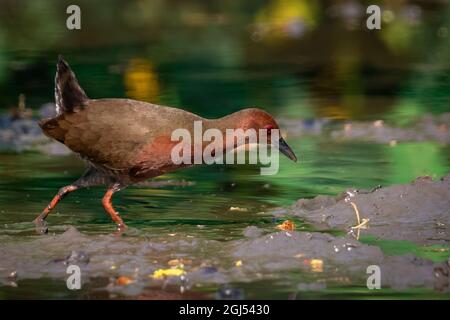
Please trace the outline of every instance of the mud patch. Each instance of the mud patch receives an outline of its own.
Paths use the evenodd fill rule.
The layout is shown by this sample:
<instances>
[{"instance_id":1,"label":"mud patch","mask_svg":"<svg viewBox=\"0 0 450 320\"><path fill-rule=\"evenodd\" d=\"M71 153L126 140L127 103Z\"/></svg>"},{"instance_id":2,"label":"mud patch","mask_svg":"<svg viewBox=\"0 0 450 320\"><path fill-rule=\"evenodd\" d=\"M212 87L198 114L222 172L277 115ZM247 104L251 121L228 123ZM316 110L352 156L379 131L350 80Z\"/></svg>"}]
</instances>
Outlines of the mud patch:
<instances>
[{"instance_id":1,"label":"mud patch","mask_svg":"<svg viewBox=\"0 0 450 320\"><path fill-rule=\"evenodd\" d=\"M176 297L187 293L186 298L203 288L215 288L207 298L224 298L227 293L239 292L240 298L246 295L238 288L229 287L229 283L245 283L261 281L279 281L291 283L295 290L324 290L337 286L350 286L366 287L367 267L374 264L381 268L383 286L399 290L415 287L447 292L449 285L449 262L434 262L411 255L395 256L386 255L376 246L362 243L350 236L338 237L326 233L287 231L271 232L253 227L242 231L248 236L227 242L188 237L181 234L173 237L153 237L135 230L131 232L134 236L84 235L71 226L64 233L52 236L31 236L25 241L14 241L11 236L2 236L0 279L2 286L20 287L21 282L33 279L52 279L63 287L67 276L66 269L69 264L76 264L82 269L83 284L92 287L97 279L108 279L97 288L110 298L172 296L157 292L177 292ZM154 278L155 270L180 268L185 272L178 277ZM118 277L125 277L130 280L123 284L117 282Z\"/></svg>"},{"instance_id":2,"label":"mud patch","mask_svg":"<svg viewBox=\"0 0 450 320\"><path fill-rule=\"evenodd\" d=\"M362 235L372 235L384 239L407 240L422 244L444 243L448 244L450 240L450 174L441 179L434 181L428 177L418 178L410 184L398 185L377 189L372 192L354 190L350 190L337 197L321 196L311 199L301 199L289 208L277 213L298 216L320 229L338 229L348 232L364 219L368 220L367 226L360 229ZM352 202L358 209L361 221L359 222Z\"/></svg>"},{"instance_id":3,"label":"mud patch","mask_svg":"<svg viewBox=\"0 0 450 320\"><path fill-rule=\"evenodd\" d=\"M362 140L380 143L389 143L394 145L398 142L415 141L436 141L442 144L446 144L450 143L450 112L438 115L426 115L406 127L396 127L385 123L381 120L373 122L351 122L343 124L340 128L331 131L330 135L332 139L343 140Z\"/></svg>"}]
</instances>

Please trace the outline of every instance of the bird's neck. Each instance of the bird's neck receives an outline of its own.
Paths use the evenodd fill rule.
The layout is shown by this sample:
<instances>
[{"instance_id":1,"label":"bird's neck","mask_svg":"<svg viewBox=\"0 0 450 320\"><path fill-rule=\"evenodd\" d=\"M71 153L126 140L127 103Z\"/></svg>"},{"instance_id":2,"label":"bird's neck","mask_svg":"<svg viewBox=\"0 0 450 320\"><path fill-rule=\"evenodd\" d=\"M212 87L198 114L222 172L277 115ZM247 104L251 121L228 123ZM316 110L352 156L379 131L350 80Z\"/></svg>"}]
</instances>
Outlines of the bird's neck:
<instances>
[{"instance_id":1,"label":"bird's neck","mask_svg":"<svg viewBox=\"0 0 450 320\"><path fill-rule=\"evenodd\" d=\"M241 112L235 112L235 113L216 119L206 120L204 126L204 130L211 129L216 129L220 130L224 135L227 129L249 129L250 125L249 121L242 117Z\"/></svg>"},{"instance_id":2,"label":"bird's neck","mask_svg":"<svg viewBox=\"0 0 450 320\"><path fill-rule=\"evenodd\" d=\"M204 132L209 129L218 130L220 131L222 136L222 140L218 141L214 141L213 144L220 143L224 153L228 150L232 150L246 144L246 141L238 141L233 138L229 138L228 135L227 129L233 129L231 130L241 129L246 130L252 127L252 121L247 117L243 116L242 112L237 112L221 118L209 120L206 120L203 125ZM232 137L236 133L230 133Z\"/></svg>"}]
</instances>

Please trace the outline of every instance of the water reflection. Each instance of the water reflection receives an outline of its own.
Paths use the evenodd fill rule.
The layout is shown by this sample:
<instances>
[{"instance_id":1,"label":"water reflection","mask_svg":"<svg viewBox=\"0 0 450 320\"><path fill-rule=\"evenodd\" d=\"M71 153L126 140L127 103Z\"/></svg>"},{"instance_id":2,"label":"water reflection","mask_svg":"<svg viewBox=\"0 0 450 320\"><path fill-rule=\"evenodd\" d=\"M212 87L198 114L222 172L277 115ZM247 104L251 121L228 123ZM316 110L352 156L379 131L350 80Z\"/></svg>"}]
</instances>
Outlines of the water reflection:
<instances>
[{"instance_id":1,"label":"water reflection","mask_svg":"<svg viewBox=\"0 0 450 320\"><path fill-rule=\"evenodd\" d=\"M31 105L40 105L51 100L54 64L57 53L64 53L72 63L90 96L102 97L135 97L147 101L168 103L181 106L208 116L217 116L234 111L243 106L258 105L280 115L339 118L372 118L394 113L404 103L403 96L418 92L413 102L427 111L443 111L450 95L445 74L449 62L446 58L449 8L445 3L419 1L382 1L382 30L369 32L365 27L365 4L352 0L335 2L294 0L251 1L245 4L234 5L217 2L207 4L197 1L178 2L113 0L106 6L88 1L80 1L83 28L75 33L65 28L65 1L8 1L1 3L0 18L0 109L13 104L19 92L27 94ZM116 65L123 66L125 72L106 74ZM423 90L431 100L423 100ZM101 19L95 13L103 12Z\"/></svg>"},{"instance_id":2,"label":"water reflection","mask_svg":"<svg viewBox=\"0 0 450 320\"><path fill-rule=\"evenodd\" d=\"M148 60L133 58L135 59L130 60L124 74L124 79L127 97L137 100L152 102L156 103L159 92L159 85L157 77L152 64Z\"/></svg>"}]
</instances>

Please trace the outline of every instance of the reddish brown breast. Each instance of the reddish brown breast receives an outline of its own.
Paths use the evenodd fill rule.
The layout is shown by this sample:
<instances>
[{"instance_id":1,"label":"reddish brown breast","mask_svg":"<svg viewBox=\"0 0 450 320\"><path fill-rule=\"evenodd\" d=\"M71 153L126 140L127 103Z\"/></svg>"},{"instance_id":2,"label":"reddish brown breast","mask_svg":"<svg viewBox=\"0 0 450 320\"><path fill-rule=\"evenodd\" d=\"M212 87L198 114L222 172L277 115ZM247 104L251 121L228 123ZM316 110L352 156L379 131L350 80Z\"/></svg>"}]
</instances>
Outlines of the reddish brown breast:
<instances>
[{"instance_id":1,"label":"reddish brown breast","mask_svg":"<svg viewBox=\"0 0 450 320\"><path fill-rule=\"evenodd\" d=\"M137 180L142 180L158 176L188 166L187 164L175 165L171 157L172 149L180 142L171 140L169 136L158 136L151 142L143 147L135 156L133 161L135 164L129 171L130 177Z\"/></svg>"}]
</instances>

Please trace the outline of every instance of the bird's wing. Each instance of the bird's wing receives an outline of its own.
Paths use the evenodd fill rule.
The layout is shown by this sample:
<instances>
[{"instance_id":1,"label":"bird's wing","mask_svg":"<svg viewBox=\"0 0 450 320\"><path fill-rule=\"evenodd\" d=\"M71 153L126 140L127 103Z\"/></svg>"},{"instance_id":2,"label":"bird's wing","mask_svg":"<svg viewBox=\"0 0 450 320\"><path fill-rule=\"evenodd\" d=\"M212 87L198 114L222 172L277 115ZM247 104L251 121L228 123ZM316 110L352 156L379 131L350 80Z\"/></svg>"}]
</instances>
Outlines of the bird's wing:
<instances>
[{"instance_id":1,"label":"bird's wing","mask_svg":"<svg viewBox=\"0 0 450 320\"><path fill-rule=\"evenodd\" d=\"M136 155L145 146L150 144L155 140L162 137L170 137L174 129L189 126L197 119L202 119L191 113L178 109L125 99L102 99L98 100L89 100L85 107L76 109L72 113L64 114L40 124L47 135L63 143L72 150L92 162L116 170L125 170L136 165Z\"/></svg>"}]
</instances>

